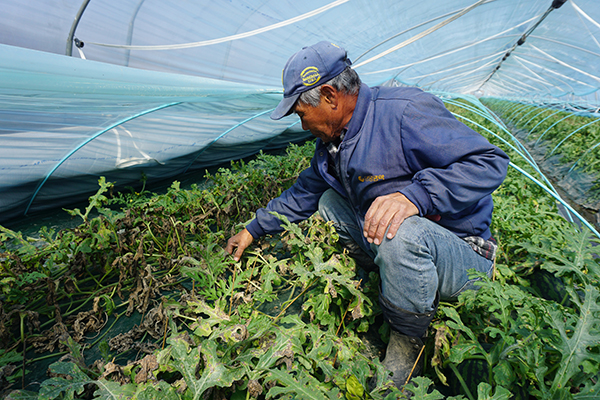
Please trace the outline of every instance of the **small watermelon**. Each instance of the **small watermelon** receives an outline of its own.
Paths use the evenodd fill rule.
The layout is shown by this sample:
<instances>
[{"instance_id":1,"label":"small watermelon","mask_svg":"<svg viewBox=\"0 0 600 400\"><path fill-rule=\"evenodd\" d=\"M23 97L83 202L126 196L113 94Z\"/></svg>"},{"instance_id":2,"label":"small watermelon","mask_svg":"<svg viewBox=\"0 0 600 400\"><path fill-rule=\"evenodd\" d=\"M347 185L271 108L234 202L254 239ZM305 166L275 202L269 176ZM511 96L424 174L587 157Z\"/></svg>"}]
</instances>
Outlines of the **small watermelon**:
<instances>
[{"instance_id":1,"label":"small watermelon","mask_svg":"<svg viewBox=\"0 0 600 400\"><path fill-rule=\"evenodd\" d=\"M501 384L501 382L490 382L489 366L486 360L480 359L467 359L457 365L456 369L463 379L465 384L472 396L477 397L477 387L482 381L492 385ZM445 371L448 378L449 389L451 393L446 392L445 395L450 396L455 396L459 395L468 396L457 375L449 368ZM528 400L529 396L527 388L522 386L523 382L514 381L508 383L509 387L506 387L512 394L511 400ZM490 352L493 345L488 343L480 343L486 352ZM529 386L526 381L524 386Z\"/></svg>"},{"instance_id":2,"label":"small watermelon","mask_svg":"<svg viewBox=\"0 0 600 400\"><path fill-rule=\"evenodd\" d=\"M457 366L458 373L460 374L471 394L475 396L477 395L477 387L480 382L484 382L489 383L489 368L486 360L479 359L469 359L465 360ZM449 384L455 395L461 394L466 396L466 392L456 374L451 372L450 375Z\"/></svg>"},{"instance_id":3,"label":"small watermelon","mask_svg":"<svg viewBox=\"0 0 600 400\"><path fill-rule=\"evenodd\" d=\"M567 307L571 307L571 302L564 281L561 277L556 276L550 271L540 269L536 269L529 277L531 288L537 296L549 300L562 304Z\"/></svg>"}]
</instances>

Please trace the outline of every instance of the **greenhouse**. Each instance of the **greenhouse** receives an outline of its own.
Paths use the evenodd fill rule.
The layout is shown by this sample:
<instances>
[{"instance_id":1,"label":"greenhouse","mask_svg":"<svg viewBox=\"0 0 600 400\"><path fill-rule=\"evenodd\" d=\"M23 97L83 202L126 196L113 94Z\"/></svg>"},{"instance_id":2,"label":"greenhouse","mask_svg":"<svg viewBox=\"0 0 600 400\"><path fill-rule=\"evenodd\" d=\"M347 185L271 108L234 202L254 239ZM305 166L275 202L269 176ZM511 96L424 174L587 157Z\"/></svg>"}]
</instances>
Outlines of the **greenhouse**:
<instances>
[{"instance_id":1,"label":"greenhouse","mask_svg":"<svg viewBox=\"0 0 600 400\"><path fill-rule=\"evenodd\" d=\"M226 1L152 0L0 0L0 386L0 398L20 399L600 399L600 264L595 250L600 238L600 8L598 0L370 0L230 0ZM382 362L390 333L379 303L380 277L349 255L334 228L317 213L297 224L282 218L283 233L256 239L238 262L224 251L228 239L254 219L256 211L290 187L315 156L315 141L295 114L275 121L269 117L283 97L282 70L293 53L323 40L343 48L362 82L371 87L417 87L440 98L453 116L511 157L506 178L492 194L494 207L490 230L498 245L492 277L473 272L478 290L467 290L454 301L441 301L424 339L422 372L397 389Z\"/></svg>"}]
</instances>

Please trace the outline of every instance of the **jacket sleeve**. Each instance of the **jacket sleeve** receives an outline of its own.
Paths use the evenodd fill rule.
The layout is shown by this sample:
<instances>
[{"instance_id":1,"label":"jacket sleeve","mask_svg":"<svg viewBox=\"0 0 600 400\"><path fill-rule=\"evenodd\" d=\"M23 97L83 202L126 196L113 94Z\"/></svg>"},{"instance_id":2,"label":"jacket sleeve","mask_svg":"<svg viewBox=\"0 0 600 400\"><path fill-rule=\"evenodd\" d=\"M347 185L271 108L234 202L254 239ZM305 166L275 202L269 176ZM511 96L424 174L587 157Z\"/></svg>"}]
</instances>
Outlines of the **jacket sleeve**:
<instances>
[{"instance_id":1,"label":"jacket sleeve","mask_svg":"<svg viewBox=\"0 0 600 400\"><path fill-rule=\"evenodd\" d=\"M423 93L408 104L402 117L401 138L406 159L409 166L414 173L411 184L400 191L419 208L420 215L442 214L453 214L458 213L473 205L499 187L506 175L509 159L502 150L488 142L485 138L456 119L445 107L441 100L431 94Z\"/></svg>"},{"instance_id":2,"label":"jacket sleeve","mask_svg":"<svg viewBox=\"0 0 600 400\"><path fill-rule=\"evenodd\" d=\"M285 191L278 197L270 201L266 207L257 210L255 219L248 224L246 228L255 239L266 234L270 234L283 231L280 220L268 212L276 212L287 217L289 221L294 223L309 218L318 208L318 203L320 198L324 191L328 189L329 185L325 182L319 173L316 164L317 160L314 156L311 162L311 166L302 172L292 187Z\"/></svg>"}]
</instances>

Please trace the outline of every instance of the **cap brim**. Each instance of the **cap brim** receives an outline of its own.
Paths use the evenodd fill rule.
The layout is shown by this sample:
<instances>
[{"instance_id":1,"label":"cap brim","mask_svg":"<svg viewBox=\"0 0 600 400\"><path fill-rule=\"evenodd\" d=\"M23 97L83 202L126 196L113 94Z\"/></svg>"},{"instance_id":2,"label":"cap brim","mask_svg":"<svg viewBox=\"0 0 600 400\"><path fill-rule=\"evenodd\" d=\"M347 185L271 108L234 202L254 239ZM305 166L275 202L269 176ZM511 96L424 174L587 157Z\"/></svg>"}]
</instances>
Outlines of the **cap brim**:
<instances>
[{"instance_id":1,"label":"cap brim","mask_svg":"<svg viewBox=\"0 0 600 400\"><path fill-rule=\"evenodd\" d=\"M291 114L293 107L300 96L300 94L298 94L286 98L286 97L283 98L275 109L269 117L274 120L278 120L286 116Z\"/></svg>"}]
</instances>

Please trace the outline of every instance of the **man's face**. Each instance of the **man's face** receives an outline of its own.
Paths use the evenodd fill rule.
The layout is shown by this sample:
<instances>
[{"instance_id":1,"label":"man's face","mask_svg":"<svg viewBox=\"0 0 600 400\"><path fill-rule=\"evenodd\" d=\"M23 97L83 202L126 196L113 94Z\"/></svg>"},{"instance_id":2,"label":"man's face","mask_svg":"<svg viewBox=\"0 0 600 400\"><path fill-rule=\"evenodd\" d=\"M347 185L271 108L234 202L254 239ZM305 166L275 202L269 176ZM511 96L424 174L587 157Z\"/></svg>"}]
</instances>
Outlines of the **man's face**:
<instances>
[{"instance_id":1,"label":"man's face","mask_svg":"<svg viewBox=\"0 0 600 400\"><path fill-rule=\"evenodd\" d=\"M300 117L302 124L302 128L311 132L312 134L326 143L330 142L339 137L341 131L339 128L339 123L336 119L330 104L321 96L321 103L316 107L298 101L294 107L294 112Z\"/></svg>"}]
</instances>

